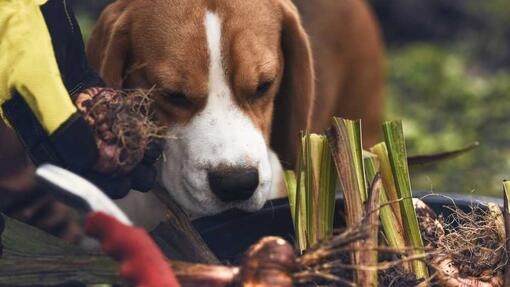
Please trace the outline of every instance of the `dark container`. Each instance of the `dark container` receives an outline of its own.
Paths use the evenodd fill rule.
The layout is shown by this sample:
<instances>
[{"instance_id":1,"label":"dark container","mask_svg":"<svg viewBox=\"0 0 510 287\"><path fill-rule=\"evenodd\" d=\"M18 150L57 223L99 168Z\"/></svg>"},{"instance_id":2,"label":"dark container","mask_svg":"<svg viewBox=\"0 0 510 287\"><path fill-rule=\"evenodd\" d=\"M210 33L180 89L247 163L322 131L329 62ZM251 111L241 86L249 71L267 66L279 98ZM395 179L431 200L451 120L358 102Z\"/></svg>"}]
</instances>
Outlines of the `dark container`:
<instances>
[{"instance_id":1,"label":"dark container","mask_svg":"<svg viewBox=\"0 0 510 287\"><path fill-rule=\"evenodd\" d=\"M211 249L221 261L234 264L238 263L243 253L247 250L249 246L255 243L262 237L272 235L282 237L293 243L294 235L294 229L292 223L287 199L278 199L268 202L262 210L254 213L248 213L237 210L231 210L221 214L209 217L201 218L193 222L193 224ZM449 194L445 196L434 194L417 193L415 196L419 197L431 207L438 214L442 214L447 217L451 212L450 209L444 207L455 205L466 211L470 209L473 204L482 204L490 202L497 203L502 206L502 200L489 197L468 196L459 194ZM343 198L336 199L335 220L335 227L338 228L344 226L343 203Z\"/></svg>"}]
</instances>

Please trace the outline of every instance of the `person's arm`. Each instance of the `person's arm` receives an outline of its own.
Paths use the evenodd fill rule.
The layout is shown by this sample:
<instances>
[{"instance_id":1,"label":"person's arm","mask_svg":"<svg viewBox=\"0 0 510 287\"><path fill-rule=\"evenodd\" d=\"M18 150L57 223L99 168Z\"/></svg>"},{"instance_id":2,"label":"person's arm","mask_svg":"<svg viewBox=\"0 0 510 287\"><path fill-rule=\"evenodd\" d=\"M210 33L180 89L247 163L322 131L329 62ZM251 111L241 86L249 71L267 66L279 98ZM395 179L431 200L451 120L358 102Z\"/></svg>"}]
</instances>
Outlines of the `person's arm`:
<instances>
[{"instance_id":1,"label":"person's arm","mask_svg":"<svg viewBox=\"0 0 510 287\"><path fill-rule=\"evenodd\" d=\"M3 111L2 115L5 121L16 129L18 123L28 122L30 117L20 118L23 114L17 111L16 107L24 103L29 107L31 112L50 139L59 157L73 169L77 171L82 171L91 167L97 160L98 154L92 130L77 111L63 83L53 49L50 36L39 5L46 1L22 0L14 1L0 0L0 40L0 103ZM29 149L39 148L31 143L25 142ZM22 99L14 99L18 94Z\"/></svg>"},{"instance_id":2,"label":"person's arm","mask_svg":"<svg viewBox=\"0 0 510 287\"><path fill-rule=\"evenodd\" d=\"M102 80L89 66L84 51L84 47L79 26L67 1L61 0L38 1L28 0L12 1L0 0L0 27L7 27L0 30L0 102L5 119L14 129L26 148L34 164L53 163L79 173L101 186L106 193L115 198L123 197L132 189L143 191L149 190L155 181L156 172L153 164L160 154L161 146L156 143L141 162L128 174L118 174L110 175L99 172L93 167L99 162L108 162L109 158L103 158L103 153L98 153L97 146L104 146L74 106L72 102L84 95L90 95L91 91L106 89ZM16 67L14 74L10 67Z\"/></svg>"}]
</instances>

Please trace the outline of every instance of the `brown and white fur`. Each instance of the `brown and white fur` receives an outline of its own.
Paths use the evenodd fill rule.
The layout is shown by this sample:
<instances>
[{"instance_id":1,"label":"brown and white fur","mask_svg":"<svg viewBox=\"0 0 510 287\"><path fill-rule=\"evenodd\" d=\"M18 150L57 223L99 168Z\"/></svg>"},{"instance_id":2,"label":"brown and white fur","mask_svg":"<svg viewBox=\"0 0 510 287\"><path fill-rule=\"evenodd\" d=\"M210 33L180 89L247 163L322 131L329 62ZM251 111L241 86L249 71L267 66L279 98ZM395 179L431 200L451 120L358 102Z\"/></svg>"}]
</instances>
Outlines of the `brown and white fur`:
<instances>
[{"instance_id":1,"label":"brown and white fur","mask_svg":"<svg viewBox=\"0 0 510 287\"><path fill-rule=\"evenodd\" d=\"M382 47L378 29L366 3L361 0L204 0L118 0L105 9L89 41L87 51L89 59L109 85L118 88L155 88L156 109L160 119L170 125L170 132L175 138L167 141L160 172L160 182L186 211L193 216L209 215L234 207L249 211L260 209L268 198L278 196L282 190L281 166L293 167L296 160L298 135L300 130L310 130L320 132L327 127L333 115L363 119L365 124L365 140L367 145L375 142L382 109L383 64ZM249 199L225 202L221 200L212 192L208 178L212 173L245 169L256 170L258 174L258 185ZM138 207L131 207L132 211L152 216ZM305 21L303 27L296 4L301 11ZM138 205L144 196L134 193ZM312 59L312 50L315 56L315 68ZM310 41L304 27L310 32Z\"/></svg>"}]
</instances>

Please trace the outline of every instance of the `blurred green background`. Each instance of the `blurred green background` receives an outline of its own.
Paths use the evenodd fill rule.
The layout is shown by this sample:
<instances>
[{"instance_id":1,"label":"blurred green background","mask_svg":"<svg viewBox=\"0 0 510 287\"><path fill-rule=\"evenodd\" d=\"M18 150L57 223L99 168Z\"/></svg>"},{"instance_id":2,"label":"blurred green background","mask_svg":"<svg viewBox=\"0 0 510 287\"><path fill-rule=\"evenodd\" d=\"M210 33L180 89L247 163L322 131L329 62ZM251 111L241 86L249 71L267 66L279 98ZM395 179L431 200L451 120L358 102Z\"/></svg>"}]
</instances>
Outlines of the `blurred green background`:
<instances>
[{"instance_id":1,"label":"blurred green background","mask_svg":"<svg viewBox=\"0 0 510 287\"><path fill-rule=\"evenodd\" d=\"M506 178L510 179L510 114L507 108L510 98L510 11L507 0L374 0L372 2L382 24L387 47L388 94L386 119L403 119L409 154L427 153L457 148L474 141L480 141L481 146L468 154L450 161L411 169L413 189L440 192L472 192L479 194L500 195L502 188L501 181Z\"/></svg>"},{"instance_id":2,"label":"blurred green background","mask_svg":"<svg viewBox=\"0 0 510 287\"><path fill-rule=\"evenodd\" d=\"M510 177L510 112L506 109L510 100L510 11L507 0L370 0L381 25L387 48L387 88L386 119L403 119L409 154L430 153L458 148L477 140L482 145L468 154L446 162L411 168L412 182L414 190L441 192L459 192L492 195L500 194L502 180ZM89 35L93 24L98 14L109 1L104 0L72 1L75 11L79 19L85 38Z\"/></svg>"}]
</instances>

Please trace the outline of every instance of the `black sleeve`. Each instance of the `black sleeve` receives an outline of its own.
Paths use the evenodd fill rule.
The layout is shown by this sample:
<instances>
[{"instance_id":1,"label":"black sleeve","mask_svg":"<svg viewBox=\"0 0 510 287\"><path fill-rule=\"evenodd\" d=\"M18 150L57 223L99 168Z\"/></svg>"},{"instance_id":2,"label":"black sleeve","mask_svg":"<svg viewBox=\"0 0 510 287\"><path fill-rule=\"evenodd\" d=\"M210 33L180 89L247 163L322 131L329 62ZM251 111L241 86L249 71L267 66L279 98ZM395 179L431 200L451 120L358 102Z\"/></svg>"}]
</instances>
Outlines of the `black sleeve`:
<instances>
[{"instance_id":1,"label":"black sleeve","mask_svg":"<svg viewBox=\"0 0 510 287\"><path fill-rule=\"evenodd\" d=\"M85 89L94 86L105 86L100 77L95 73L89 65L85 54L85 50L81 31L72 9L66 0L50 0L40 8L43 15L50 33L58 65L62 75L63 81L68 91L72 96Z\"/></svg>"},{"instance_id":2,"label":"black sleeve","mask_svg":"<svg viewBox=\"0 0 510 287\"><path fill-rule=\"evenodd\" d=\"M80 172L90 169L97 159L98 153L92 129L88 125L78 112L69 119L52 135L47 134L23 98L16 91L10 100L6 101L2 106L4 114L26 148L34 164L52 163L67 168L76 172ZM84 45L80 29L72 10L65 0L50 0L40 8L45 20L51 37L56 59L65 87L71 96L87 88L94 86L104 86L103 82L88 64L84 49Z\"/></svg>"}]
</instances>

